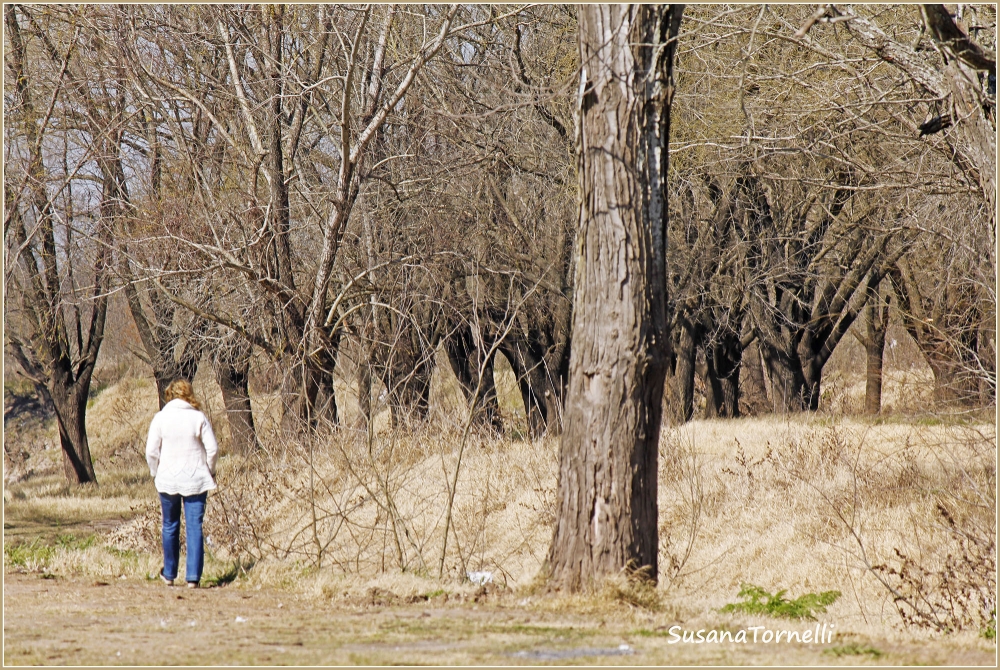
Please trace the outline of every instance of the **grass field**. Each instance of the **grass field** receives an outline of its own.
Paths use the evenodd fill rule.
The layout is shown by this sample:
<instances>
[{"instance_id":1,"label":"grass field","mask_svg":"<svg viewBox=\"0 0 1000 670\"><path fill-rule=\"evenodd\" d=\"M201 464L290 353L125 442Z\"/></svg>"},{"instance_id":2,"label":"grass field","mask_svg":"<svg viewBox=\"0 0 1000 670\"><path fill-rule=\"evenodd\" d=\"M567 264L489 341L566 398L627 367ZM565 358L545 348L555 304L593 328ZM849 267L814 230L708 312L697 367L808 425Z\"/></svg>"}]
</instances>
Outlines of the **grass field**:
<instances>
[{"instance_id":1,"label":"grass field","mask_svg":"<svg viewBox=\"0 0 1000 670\"><path fill-rule=\"evenodd\" d=\"M662 432L660 466L660 584L655 590L612 579L589 594L571 597L546 593L536 581L551 537L558 441L475 436L462 446L460 398L447 378L436 379L431 429L405 434L392 431L383 415L370 432L351 429L353 407L346 403L344 428L306 443L280 440L263 395L255 398L264 453L246 460L224 452L206 523L209 546L205 591L191 595L159 585L158 509L142 456L145 428L155 409L155 390L149 381L124 376L94 397L87 420L100 486L66 485L52 425L44 422L17 426L4 489L5 663L448 663L993 664L995 659L995 430L991 416L893 413L875 420L842 415L864 389L846 376L832 382L827 411L812 415L696 421ZM672 644L670 630L737 631L751 626L806 631L819 623L837 632L826 644ZM195 386L225 441L224 416L210 380L199 378ZM115 652L69 622L77 608L121 646ZM442 571L443 513L460 450L463 454ZM501 404L509 424L517 424L515 389L508 373L500 374ZM254 647L238 651L236 616L264 627ZM887 397L914 395L915 373L899 374L887 384ZM202 657L168 636L188 619L197 622L188 633ZM773 597L755 610L738 593L748 584ZM493 582L480 588L465 577L475 571L489 572ZM838 594L821 609L799 607L830 591Z\"/></svg>"}]
</instances>

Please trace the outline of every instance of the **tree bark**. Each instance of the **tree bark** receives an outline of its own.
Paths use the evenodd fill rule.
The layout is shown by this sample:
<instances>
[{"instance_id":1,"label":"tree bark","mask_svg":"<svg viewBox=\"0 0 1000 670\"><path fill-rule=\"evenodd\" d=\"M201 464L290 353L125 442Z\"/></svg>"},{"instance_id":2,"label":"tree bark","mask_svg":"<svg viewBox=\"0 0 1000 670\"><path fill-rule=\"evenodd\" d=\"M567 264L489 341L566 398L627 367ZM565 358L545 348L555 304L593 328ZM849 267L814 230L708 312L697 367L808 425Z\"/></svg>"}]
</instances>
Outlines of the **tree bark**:
<instances>
[{"instance_id":1,"label":"tree bark","mask_svg":"<svg viewBox=\"0 0 1000 670\"><path fill-rule=\"evenodd\" d=\"M959 28L943 5L937 4L925 4L920 7L925 24L935 42L953 56L945 69L944 78L952 96L953 119L957 121L956 130L968 158L975 167L988 212L995 213L996 199L996 127L987 117L985 109L988 104L977 71L987 72L995 76L996 72L995 54L981 47Z\"/></svg>"},{"instance_id":2,"label":"tree bark","mask_svg":"<svg viewBox=\"0 0 1000 670\"><path fill-rule=\"evenodd\" d=\"M670 334L674 341L673 347L674 369L670 382L672 386L670 414L671 421L676 424L682 424L692 419L693 413L694 385L698 337L697 326L687 318L681 317L676 320L674 331Z\"/></svg>"},{"instance_id":3,"label":"tree bark","mask_svg":"<svg viewBox=\"0 0 1000 670\"><path fill-rule=\"evenodd\" d=\"M740 339L737 333L728 330L716 336L716 341L708 343L705 348L706 374L705 384L707 389L706 418L735 418L739 416L739 383L742 354Z\"/></svg>"},{"instance_id":4,"label":"tree bark","mask_svg":"<svg viewBox=\"0 0 1000 670\"><path fill-rule=\"evenodd\" d=\"M623 570L653 580L657 579L657 463L663 392L669 346L666 313L666 174L673 57L682 6L581 5L579 28L582 69L578 132L580 215L569 384L561 449L555 532L546 564L551 584L576 591Z\"/></svg>"},{"instance_id":5,"label":"tree bark","mask_svg":"<svg viewBox=\"0 0 1000 670\"><path fill-rule=\"evenodd\" d=\"M746 414L756 414L767 410L770 405L770 401L762 367L759 343L755 340L748 345L741 359L741 369L746 372L740 376L741 389L740 398L744 405Z\"/></svg>"},{"instance_id":6,"label":"tree bark","mask_svg":"<svg viewBox=\"0 0 1000 670\"><path fill-rule=\"evenodd\" d=\"M474 418L476 424L490 427L498 433L503 433L503 426L500 414L494 376L493 357L484 361L485 353L477 343L469 323L460 323L453 328L445 343L445 348L451 367L459 382L467 402L471 402L474 393L481 383L480 397Z\"/></svg>"},{"instance_id":7,"label":"tree bark","mask_svg":"<svg viewBox=\"0 0 1000 670\"><path fill-rule=\"evenodd\" d=\"M866 333L864 343L866 351L866 389L864 410L866 414L875 415L880 414L882 397L884 348L888 324L888 314L889 300L887 295L884 303L878 295L873 297L865 307Z\"/></svg>"},{"instance_id":8,"label":"tree bark","mask_svg":"<svg viewBox=\"0 0 1000 670\"><path fill-rule=\"evenodd\" d=\"M872 50L884 60L904 72L915 82L935 96L942 99L950 95L959 142L953 159L958 163L970 163L974 168L991 218L995 210L996 184L996 131L984 112L984 95L974 71L983 71L995 74L995 54L982 48L959 28L943 5L927 4L920 7L927 30L939 48L951 57L943 73L928 64L915 50L895 41L868 19L856 15L844 24L850 32L856 36L863 45Z\"/></svg>"},{"instance_id":9,"label":"tree bark","mask_svg":"<svg viewBox=\"0 0 1000 670\"><path fill-rule=\"evenodd\" d=\"M245 344L241 341L232 348L227 347L217 353L214 359L215 374L222 393L230 435L231 446L234 452L247 456L257 450L258 446L249 391L250 355Z\"/></svg>"},{"instance_id":10,"label":"tree bark","mask_svg":"<svg viewBox=\"0 0 1000 670\"><path fill-rule=\"evenodd\" d=\"M379 309L373 321L375 337L369 361L372 371L385 386L393 427L414 426L426 420L429 409L430 384L435 362L433 353L439 336L434 327L432 318L425 314L423 318L400 318L394 311Z\"/></svg>"},{"instance_id":11,"label":"tree bark","mask_svg":"<svg viewBox=\"0 0 1000 670\"><path fill-rule=\"evenodd\" d=\"M783 350L766 343L762 343L761 350L770 381L770 391L773 411L778 414L802 411L809 408L809 397L807 396L806 381L802 372L802 365L797 352L797 346Z\"/></svg>"},{"instance_id":12,"label":"tree bark","mask_svg":"<svg viewBox=\"0 0 1000 670\"><path fill-rule=\"evenodd\" d=\"M516 333L511 332L499 346L500 351L508 361L517 381L525 411L526 423L529 439L536 440L545 435L549 424L549 410L546 400L546 392L551 394L541 367L542 363L533 353L527 342Z\"/></svg>"},{"instance_id":13,"label":"tree bark","mask_svg":"<svg viewBox=\"0 0 1000 670\"><path fill-rule=\"evenodd\" d=\"M282 415L281 426L284 431L293 433L313 428L323 422L333 425L339 424L339 411L334 390L335 346L323 346L318 349L313 357L303 361L296 356L288 356L288 372L283 379L281 387L281 396L286 402Z\"/></svg>"}]
</instances>

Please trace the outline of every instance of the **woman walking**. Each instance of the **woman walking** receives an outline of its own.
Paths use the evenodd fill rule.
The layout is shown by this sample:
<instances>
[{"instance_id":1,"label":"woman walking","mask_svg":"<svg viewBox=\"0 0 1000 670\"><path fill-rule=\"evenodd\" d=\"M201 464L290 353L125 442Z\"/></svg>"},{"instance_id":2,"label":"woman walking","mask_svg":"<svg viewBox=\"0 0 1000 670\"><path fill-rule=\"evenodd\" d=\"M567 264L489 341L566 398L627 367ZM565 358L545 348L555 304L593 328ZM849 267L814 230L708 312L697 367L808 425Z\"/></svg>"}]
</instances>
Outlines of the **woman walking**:
<instances>
[{"instance_id":1,"label":"woman walking","mask_svg":"<svg viewBox=\"0 0 1000 670\"><path fill-rule=\"evenodd\" d=\"M202 528L208 491L216 488L214 478L218 447L210 422L201 411L190 383L183 380L176 380L169 385L165 393L166 404L154 417L151 423L146 446L146 457L162 506L162 539L164 558L160 578L171 587L178 574L179 562L179 534L181 509L183 504L186 530L186 580L188 588L197 588L201 579L204 562L204 553Z\"/></svg>"}]
</instances>

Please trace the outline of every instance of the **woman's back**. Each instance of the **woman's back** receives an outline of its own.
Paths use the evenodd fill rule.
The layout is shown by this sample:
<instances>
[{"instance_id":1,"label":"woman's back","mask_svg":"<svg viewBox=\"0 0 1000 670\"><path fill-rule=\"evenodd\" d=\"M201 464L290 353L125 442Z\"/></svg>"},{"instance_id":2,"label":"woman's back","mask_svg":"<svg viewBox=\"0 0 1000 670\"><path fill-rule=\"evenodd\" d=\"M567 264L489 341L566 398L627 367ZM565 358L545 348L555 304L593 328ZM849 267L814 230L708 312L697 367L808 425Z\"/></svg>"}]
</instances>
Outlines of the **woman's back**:
<instances>
[{"instance_id":1,"label":"woman's back","mask_svg":"<svg viewBox=\"0 0 1000 670\"><path fill-rule=\"evenodd\" d=\"M146 456L157 490L162 493L192 495L216 488L213 477L218 449L215 437L209 422L203 413L184 400L178 398L170 401L153 417L147 442Z\"/></svg>"}]
</instances>

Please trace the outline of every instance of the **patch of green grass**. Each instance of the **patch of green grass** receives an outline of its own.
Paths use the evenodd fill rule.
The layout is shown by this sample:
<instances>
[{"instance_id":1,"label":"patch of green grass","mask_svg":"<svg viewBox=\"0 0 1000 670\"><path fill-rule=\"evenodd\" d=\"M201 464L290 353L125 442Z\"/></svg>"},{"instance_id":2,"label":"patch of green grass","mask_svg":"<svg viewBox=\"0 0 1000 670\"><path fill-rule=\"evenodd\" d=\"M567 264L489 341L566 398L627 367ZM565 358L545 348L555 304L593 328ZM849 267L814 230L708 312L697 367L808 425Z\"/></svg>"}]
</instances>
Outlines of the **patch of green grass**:
<instances>
[{"instance_id":1,"label":"patch of green grass","mask_svg":"<svg viewBox=\"0 0 1000 670\"><path fill-rule=\"evenodd\" d=\"M824 613L827 607L837 600L842 594L838 591L826 591L818 594L808 593L790 601L784 597L787 591L783 589L773 595L760 587L746 583L742 584L738 596L744 601L726 605L719 611L731 613L760 614L779 618L815 620L815 613Z\"/></svg>"},{"instance_id":2,"label":"patch of green grass","mask_svg":"<svg viewBox=\"0 0 1000 670\"><path fill-rule=\"evenodd\" d=\"M35 538L29 542L15 542L5 543L4 548L5 567L39 568L46 566L59 549L71 551L87 549L95 544L96 536L91 534L83 537L79 537L71 534L61 534L56 536L53 543L48 543L39 538Z\"/></svg>"},{"instance_id":3,"label":"patch of green grass","mask_svg":"<svg viewBox=\"0 0 1000 670\"><path fill-rule=\"evenodd\" d=\"M446 594L446 590L442 589L437 589L427 593L422 596L428 600Z\"/></svg>"},{"instance_id":4,"label":"patch of green grass","mask_svg":"<svg viewBox=\"0 0 1000 670\"><path fill-rule=\"evenodd\" d=\"M860 656L867 655L875 658L879 658L885 654L883 652L869 645L853 642L847 644L835 646L825 649L823 653L839 657L842 656Z\"/></svg>"},{"instance_id":5,"label":"patch of green grass","mask_svg":"<svg viewBox=\"0 0 1000 670\"><path fill-rule=\"evenodd\" d=\"M139 557L139 553L133 550L121 549L117 547L110 546L106 546L102 548L113 556L123 560L133 561L138 561Z\"/></svg>"},{"instance_id":6,"label":"patch of green grass","mask_svg":"<svg viewBox=\"0 0 1000 670\"><path fill-rule=\"evenodd\" d=\"M4 557L5 567L20 567L25 568L36 566L46 565L55 553L55 548L42 542L37 538L27 543L4 543Z\"/></svg>"},{"instance_id":7,"label":"patch of green grass","mask_svg":"<svg viewBox=\"0 0 1000 670\"><path fill-rule=\"evenodd\" d=\"M982 637L988 640L996 640L996 608L994 607L991 611L991 618L985 629L981 633L981 637Z\"/></svg>"},{"instance_id":8,"label":"patch of green grass","mask_svg":"<svg viewBox=\"0 0 1000 670\"><path fill-rule=\"evenodd\" d=\"M92 534L81 537L70 534L61 534L56 537L55 543L58 548L69 550L83 550L91 547L95 544L97 539L96 535Z\"/></svg>"}]
</instances>

